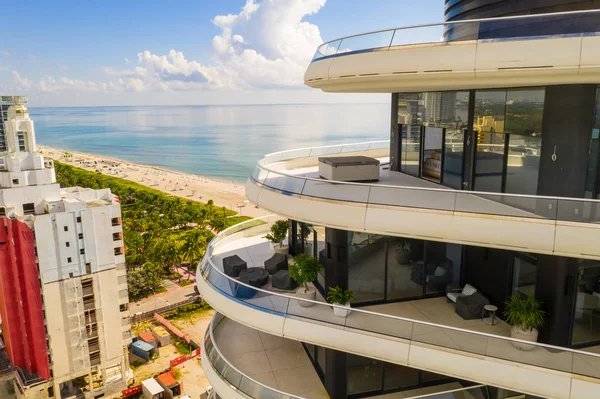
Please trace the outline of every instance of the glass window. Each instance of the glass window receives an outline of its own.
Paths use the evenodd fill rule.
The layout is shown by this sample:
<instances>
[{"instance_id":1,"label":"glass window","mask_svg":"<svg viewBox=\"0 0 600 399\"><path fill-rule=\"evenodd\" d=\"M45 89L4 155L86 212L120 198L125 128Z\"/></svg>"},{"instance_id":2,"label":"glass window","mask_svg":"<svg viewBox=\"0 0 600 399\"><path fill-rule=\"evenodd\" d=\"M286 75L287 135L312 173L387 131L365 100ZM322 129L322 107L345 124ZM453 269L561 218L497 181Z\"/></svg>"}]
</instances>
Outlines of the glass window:
<instances>
[{"instance_id":1,"label":"glass window","mask_svg":"<svg viewBox=\"0 0 600 399\"><path fill-rule=\"evenodd\" d=\"M451 131L447 129L444 152L443 181L443 185L456 189L462 190L464 159L464 131Z\"/></svg>"},{"instance_id":2,"label":"glass window","mask_svg":"<svg viewBox=\"0 0 600 399\"><path fill-rule=\"evenodd\" d=\"M506 135L509 142L509 148L507 160L506 181L505 192L507 193L536 195L538 179L542 140L542 136L530 136L514 134Z\"/></svg>"},{"instance_id":3,"label":"glass window","mask_svg":"<svg viewBox=\"0 0 600 399\"><path fill-rule=\"evenodd\" d=\"M402 125L400 133L401 133L401 171L418 177L419 171L420 147L421 143L421 126Z\"/></svg>"},{"instance_id":4,"label":"glass window","mask_svg":"<svg viewBox=\"0 0 600 399\"><path fill-rule=\"evenodd\" d=\"M508 90L506 98L506 113L505 132L512 134L519 134L531 136L540 136L542 133L542 127L543 113L545 93L545 89L539 88L540 89L518 90Z\"/></svg>"},{"instance_id":5,"label":"glass window","mask_svg":"<svg viewBox=\"0 0 600 399\"><path fill-rule=\"evenodd\" d=\"M382 384L383 362L374 359L348 354L347 357L347 395L353 395L382 390Z\"/></svg>"},{"instance_id":6,"label":"glass window","mask_svg":"<svg viewBox=\"0 0 600 399\"><path fill-rule=\"evenodd\" d=\"M503 133L504 131L506 104L506 91L502 90L503 91L477 91L475 97L474 131L478 133Z\"/></svg>"},{"instance_id":7,"label":"glass window","mask_svg":"<svg viewBox=\"0 0 600 399\"><path fill-rule=\"evenodd\" d=\"M384 363L384 390L396 390L401 388L419 386L419 375L420 373L418 369L411 368L399 365L388 363Z\"/></svg>"},{"instance_id":8,"label":"glass window","mask_svg":"<svg viewBox=\"0 0 600 399\"><path fill-rule=\"evenodd\" d=\"M22 151L26 151L25 140L25 132L19 131L17 134L19 150Z\"/></svg>"},{"instance_id":9,"label":"glass window","mask_svg":"<svg viewBox=\"0 0 600 399\"><path fill-rule=\"evenodd\" d=\"M439 183L441 176L442 157L443 135L443 128L429 127L425 127L424 130L423 151L422 162L422 177L432 180Z\"/></svg>"},{"instance_id":10,"label":"glass window","mask_svg":"<svg viewBox=\"0 0 600 399\"><path fill-rule=\"evenodd\" d=\"M321 375L325 375L326 367L326 359L325 348L318 346L316 347L317 355L317 366L319 367Z\"/></svg>"},{"instance_id":11,"label":"glass window","mask_svg":"<svg viewBox=\"0 0 600 399\"><path fill-rule=\"evenodd\" d=\"M600 88L598 88L596 95L596 103L589 151L588 166L586 182L586 190L585 197L588 198L598 197L600 193L598 170L599 155L598 152L600 149L599 143L600 135Z\"/></svg>"},{"instance_id":12,"label":"glass window","mask_svg":"<svg viewBox=\"0 0 600 399\"><path fill-rule=\"evenodd\" d=\"M393 238L388 242L387 259L387 300L421 297L423 291L423 275L422 277L423 250L422 241L399 238Z\"/></svg>"},{"instance_id":13,"label":"glass window","mask_svg":"<svg viewBox=\"0 0 600 399\"><path fill-rule=\"evenodd\" d=\"M536 260L533 258L522 256L515 256L513 262L513 285L512 294L525 296L534 295L537 275L537 271Z\"/></svg>"},{"instance_id":14,"label":"glass window","mask_svg":"<svg viewBox=\"0 0 600 399\"><path fill-rule=\"evenodd\" d=\"M494 192L502 192L502 181L505 159L504 149L505 135L492 133L478 133L477 138L477 151L475 157L475 177L474 188L477 191Z\"/></svg>"},{"instance_id":15,"label":"glass window","mask_svg":"<svg viewBox=\"0 0 600 399\"><path fill-rule=\"evenodd\" d=\"M445 128L444 168L443 175L443 184L456 189L462 189L462 180L464 160L464 143L465 131L468 127L468 113L470 93L466 92L443 92L441 100L441 122L439 126Z\"/></svg>"},{"instance_id":16,"label":"glass window","mask_svg":"<svg viewBox=\"0 0 600 399\"><path fill-rule=\"evenodd\" d=\"M440 242L427 241L425 247L426 254L425 259L425 268L424 272L425 278L426 294L430 294L445 293L446 286L451 283L460 283L460 276L461 254L462 250L460 245Z\"/></svg>"},{"instance_id":17,"label":"glass window","mask_svg":"<svg viewBox=\"0 0 600 399\"><path fill-rule=\"evenodd\" d=\"M327 265L326 260L327 258L326 253L325 232L325 228L320 226L313 226L316 236L317 253L317 257L320 263L323 267L319 272L317 277L317 281L320 287L325 287L325 268Z\"/></svg>"},{"instance_id":18,"label":"glass window","mask_svg":"<svg viewBox=\"0 0 600 399\"><path fill-rule=\"evenodd\" d=\"M573 345L600 341L600 262L589 260L579 260L579 276L578 280L572 338Z\"/></svg>"},{"instance_id":19,"label":"glass window","mask_svg":"<svg viewBox=\"0 0 600 399\"><path fill-rule=\"evenodd\" d=\"M349 235L350 242L349 253L348 288L354 292L353 302L362 302L383 300L385 295L385 273L386 251L386 244L383 236L371 235L364 233L350 232Z\"/></svg>"},{"instance_id":20,"label":"glass window","mask_svg":"<svg viewBox=\"0 0 600 399\"><path fill-rule=\"evenodd\" d=\"M398 93L398 118L397 123L403 125L413 125L418 126L422 124L423 106L423 93Z\"/></svg>"}]
</instances>

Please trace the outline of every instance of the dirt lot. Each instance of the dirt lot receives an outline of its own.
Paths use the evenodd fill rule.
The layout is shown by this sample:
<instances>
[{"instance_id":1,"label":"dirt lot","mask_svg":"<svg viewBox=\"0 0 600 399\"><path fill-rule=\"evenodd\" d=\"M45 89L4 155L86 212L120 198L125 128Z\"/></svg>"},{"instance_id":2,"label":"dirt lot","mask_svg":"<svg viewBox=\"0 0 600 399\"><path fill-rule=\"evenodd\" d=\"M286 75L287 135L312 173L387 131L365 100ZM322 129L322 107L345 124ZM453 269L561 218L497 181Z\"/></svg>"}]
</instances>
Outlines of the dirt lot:
<instances>
[{"instance_id":1,"label":"dirt lot","mask_svg":"<svg viewBox=\"0 0 600 399\"><path fill-rule=\"evenodd\" d=\"M183 385L183 394L188 395L193 399L198 399L200 394L206 391L206 387L210 385L205 376L201 366L200 357L186 361L177 367L181 374L180 381ZM208 310L199 312L192 314L188 314L180 318L169 320L174 326L178 328L192 339L196 343L201 344L206 330L214 313L214 310ZM139 366L134 369L134 375L137 383L153 376L169 368L169 361L179 356L174 345L170 344L159 349L161 355L156 359ZM132 327L132 331L136 334L153 326L153 322L150 321L141 323ZM130 354L130 361L132 364L140 359L135 356Z\"/></svg>"}]
</instances>

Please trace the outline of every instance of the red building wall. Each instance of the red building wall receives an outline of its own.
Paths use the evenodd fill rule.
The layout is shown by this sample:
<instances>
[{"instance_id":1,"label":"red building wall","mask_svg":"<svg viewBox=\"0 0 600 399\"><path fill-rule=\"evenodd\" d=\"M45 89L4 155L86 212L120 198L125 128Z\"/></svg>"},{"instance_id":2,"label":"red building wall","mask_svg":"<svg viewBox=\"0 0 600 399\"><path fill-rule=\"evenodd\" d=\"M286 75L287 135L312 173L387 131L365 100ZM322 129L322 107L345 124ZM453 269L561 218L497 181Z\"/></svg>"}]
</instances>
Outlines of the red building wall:
<instances>
[{"instance_id":1,"label":"red building wall","mask_svg":"<svg viewBox=\"0 0 600 399\"><path fill-rule=\"evenodd\" d=\"M32 229L26 224L17 220L4 217L0 219L0 314L2 318L2 329L7 352L13 364L32 373L36 373L46 380L50 380L50 371L42 302L42 298L35 255L35 240Z\"/></svg>"}]
</instances>

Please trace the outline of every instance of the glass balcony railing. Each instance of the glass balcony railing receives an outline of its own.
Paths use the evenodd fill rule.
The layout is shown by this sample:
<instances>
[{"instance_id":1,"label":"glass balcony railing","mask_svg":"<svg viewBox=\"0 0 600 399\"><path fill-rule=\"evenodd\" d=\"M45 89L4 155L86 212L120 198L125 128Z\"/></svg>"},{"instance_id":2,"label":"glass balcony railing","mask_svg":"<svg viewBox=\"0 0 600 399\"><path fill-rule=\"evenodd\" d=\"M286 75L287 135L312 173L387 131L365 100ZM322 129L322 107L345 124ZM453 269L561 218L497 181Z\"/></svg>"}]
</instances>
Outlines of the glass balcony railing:
<instances>
[{"instance_id":1,"label":"glass balcony railing","mask_svg":"<svg viewBox=\"0 0 600 399\"><path fill-rule=\"evenodd\" d=\"M542 196L455 190L443 187L435 188L375 183L359 183L329 180L313 177L307 177L289 170L277 170L272 164L304 158L315 158L310 161L313 168L318 165L318 156L349 154L358 154L382 158L389 156L389 141L376 141L364 143L347 144L291 150L268 154L258 161L250 177L253 182L286 194L368 204L407 207L473 214L484 214L511 217L600 224L600 200L577 198Z\"/></svg>"},{"instance_id":2,"label":"glass balcony railing","mask_svg":"<svg viewBox=\"0 0 600 399\"><path fill-rule=\"evenodd\" d=\"M263 237L274 222L282 218L274 214L241 223L223 231L215 236L208 245L205 256L197 268L198 281L209 285L211 289L229 298L235 303L242 304L255 311L261 311L287 318L323 325L324 323L336 328L351 331L362 331L436 346L440 348L460 351L475 355L527 364L543 369L570 373L580 376L600 378L600 354L538 343L533 343L504 336L495 335L417 320L355 308L345 318L333 315L332 308L338 305L298 298L290 294L285 294L251 286L226 275L213 258L219 250L247 237ZM212 360L226 377L232 379L234 386L241 386L244 377L224 360L217 360L221 355L212 353ZM250 249L236 245L244 254L253 253ZM300 306L299 302L309 302L313 305L309 307ZM531 349L526 351L516 349L521 344ZM243 291L245 295L235 295Z\"/></svg>"},{"instance_id":3,"label":"glass balcony railing","mask_svg":"<svg viewBox=\"0 0 600 399\"><path fill-rule=\"evenodd\" d=\"M563 35L583 35L600 32L600 10L585 10L568 12L469 20L419 25L376 31L349 36L324 43L317 48L313 61L338 56L370 51L387 50L400 46L447 42L447 41L486 40L502 40L522 38L547 37Z\"/></svg>"},{"instance_id":4,"label":"glass balcony railing","mask_svg":"<svg viewBox=\"0 0 600 399\"><path fill-rule=\"evenodd\" d=\"M205 334L204 343L204 351L214 370L236 390L240 391L252 398L281 399L301 399L300 397L285 393L263 384L241 372L224 357L216 344L213 333L214 329L225 318L217 312L211 321L210 325Z\"/></svg>"}]
</instances>

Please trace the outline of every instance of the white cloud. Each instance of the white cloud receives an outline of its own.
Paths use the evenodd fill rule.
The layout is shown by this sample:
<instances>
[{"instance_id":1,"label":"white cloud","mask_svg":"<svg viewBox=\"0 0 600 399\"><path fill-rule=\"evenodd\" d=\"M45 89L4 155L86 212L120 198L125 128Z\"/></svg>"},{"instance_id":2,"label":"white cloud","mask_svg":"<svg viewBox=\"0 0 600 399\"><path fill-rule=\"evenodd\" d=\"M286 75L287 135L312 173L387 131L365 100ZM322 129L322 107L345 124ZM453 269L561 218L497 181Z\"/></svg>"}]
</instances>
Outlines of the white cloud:
<instances>
[{"instance_id":1,"label":"white cloud","mask_svg":"<svg viewBox=\"0 0 600 399\"><path fill-rule=\"evenodd\" d=\"M265 0L259 4L251 0L247 0L240 14L214 17L213 23L222 29L221 34L214 37L212 42L215 55L215 67L236 85L243 87L261 87L294 86L301 85L304 71L311 60L316 48L322 41L318 27L303 20L306 16L317 13L327 0Z\"/></svg>"},{"instance_id":2,"label":"white cloud","mask_svg":"<svg viewBox=\"0 0 600 399\"><path fill-rule=\"evenodd\" d=\"M56 79L51 76L45 76L38 82L39 90L43 92L77 92L100 93L106 93L110 91L118 90L118 87L112 82L103 82L99 83L91 81L72 79L61 77Z\"/></svg>"},{"instance_id":3,"label":"white cloud","mask_svg":"<svg viewBox=\"0 0 600 399\"><path fill-rule=\"evenodd\" d=\"M21 76L18 72L14 71L12 71L13 78L15 82L20 89L27 89L31 88L32 84L32 83L33 82L28 79Z\"/></svg>"},{"instance_id":4,"label":"white cloud","mask_svg":"<svg viewBox=\"0 0 600 399\"><path fill-rule=\"evenodd\" d=\"M11 56L11 53L8 51L0 51L0 56L4 56L6 57Z\"/></svg>"},{"instance_id":5,"label":"white cloud","mask_svg":"<svg viewBox=\"0 0 600 399\"><path fill-rule=\"evenodd\" d=\"M46 76L35 82L21 76L13 70L13 78L20 88L38 90L43 92L76 91L98 93L130 91L135 92L158 91L200 91L222 89L231 90L276 89L301 87L304 70L311 60L315 50L322 41L318 27L303 20L307 16L317 13L324 5L326 0L247 0L238 14L217 15L212 22L221 29L221 33L212 39L211 61L208 65L186 58L184 54L173 49L164 55L145 50L137 54L137 66L123 70L107 67L102 70L111 80L107 82L97 82L60 77L56 79L51 76ZM126 64L132 63L129 59L124 58Z\"/></svg>"}]
</instances>

